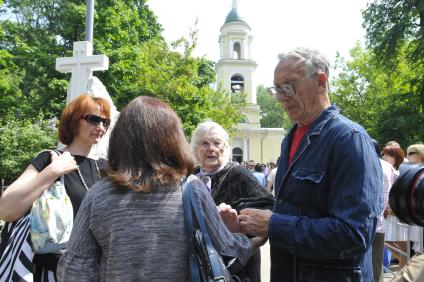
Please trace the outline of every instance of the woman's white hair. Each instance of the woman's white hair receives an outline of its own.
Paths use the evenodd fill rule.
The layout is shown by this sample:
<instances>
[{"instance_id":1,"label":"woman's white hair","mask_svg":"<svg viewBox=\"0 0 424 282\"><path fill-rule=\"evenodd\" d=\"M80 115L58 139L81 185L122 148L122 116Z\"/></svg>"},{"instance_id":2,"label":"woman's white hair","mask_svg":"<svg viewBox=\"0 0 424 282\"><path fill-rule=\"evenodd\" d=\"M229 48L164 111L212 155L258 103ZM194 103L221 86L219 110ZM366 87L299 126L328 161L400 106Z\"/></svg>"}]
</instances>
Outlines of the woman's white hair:
<instances>
[{"instance_id":1,"label":"woman's white hair","mask_svg":"<svg viewBox=\"0 0 424 282\"><path fill-rule=\"evenodd\" d=\"M195 159L197 163L200 163L199 157L197 152L198 146L201 140L206 136L213 130L220 135L224 144L223 156L225 161L229 160L230 153L229 138L228 134L222 126L215 122L211 120L206 120L206 121L199 123L193 133L190 144L191 149L193 153Z\"/></svg>"}]
</instances>

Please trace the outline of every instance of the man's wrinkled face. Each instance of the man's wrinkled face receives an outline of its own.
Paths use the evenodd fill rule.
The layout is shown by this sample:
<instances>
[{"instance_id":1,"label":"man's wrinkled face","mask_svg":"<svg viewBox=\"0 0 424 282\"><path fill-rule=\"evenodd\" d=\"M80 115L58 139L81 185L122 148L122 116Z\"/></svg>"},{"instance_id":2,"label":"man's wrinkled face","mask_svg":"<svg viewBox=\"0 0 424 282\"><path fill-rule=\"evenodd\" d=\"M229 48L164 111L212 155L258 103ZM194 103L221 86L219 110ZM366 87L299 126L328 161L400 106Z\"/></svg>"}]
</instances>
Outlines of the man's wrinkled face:
<instances>
[{"instance_id":1,"label":"man's wrinkled face","mask_svg":"<svg viewBox=\"0 0 424 282\"><path fill-rule=\"evenodd\" d=\"M317 85L317 80L315 75L310 75L305 72L302 64L297 64L297 60L293 58L294 59L288 59L282 62L276 67L274 75L274 84L277 88L283 85L289 85L294 91L294 96L289 96L281 94L277 95L277 99L281 102L290 119L295 122L300 124L309 122L309 117L317 111L317 102L318 96L316 91Z\"/></svg>"}]
</instances>

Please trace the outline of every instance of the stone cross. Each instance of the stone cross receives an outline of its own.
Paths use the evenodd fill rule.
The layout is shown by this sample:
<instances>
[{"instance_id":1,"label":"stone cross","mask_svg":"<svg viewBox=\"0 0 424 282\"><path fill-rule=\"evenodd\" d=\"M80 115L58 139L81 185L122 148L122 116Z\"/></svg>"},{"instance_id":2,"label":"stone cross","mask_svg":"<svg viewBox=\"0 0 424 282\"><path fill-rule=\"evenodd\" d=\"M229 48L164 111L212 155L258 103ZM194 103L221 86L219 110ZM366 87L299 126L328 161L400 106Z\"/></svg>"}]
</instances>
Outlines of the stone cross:
<instances>
[{"instance_id":1,"label":"stone cross","mask_svg":"<svg viewBox=\"0 0 424 282\"><path fill-rule=\"evenodd\" d=\"M93 51L93 46L91 42L87 41L81 41L73 43L73 57L56 58L56 70L62 73L72 73L70 85L68 92L66 104L87 91L88 83L92 75L93 71L107 70L109 66L109 58L104 55L92 55Z\"/></svg>"}]
</instances>

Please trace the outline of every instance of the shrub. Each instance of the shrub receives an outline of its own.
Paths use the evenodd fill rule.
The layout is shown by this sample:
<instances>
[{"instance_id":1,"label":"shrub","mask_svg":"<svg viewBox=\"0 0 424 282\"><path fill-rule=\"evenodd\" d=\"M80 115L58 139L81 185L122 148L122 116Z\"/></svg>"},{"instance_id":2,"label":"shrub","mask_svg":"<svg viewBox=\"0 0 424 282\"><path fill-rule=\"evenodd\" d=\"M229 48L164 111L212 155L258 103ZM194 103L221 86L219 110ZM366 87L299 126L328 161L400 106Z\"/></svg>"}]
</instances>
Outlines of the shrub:
<instances>
[{"instance_id":1,"label":"shrub","mask_svg":"<svg viewBox=\"0 0 424 282\"><path fill-rule=\"evenodd\" d=\"M24 170L29 164L36 154L45 149L55 148L57 143L56 132L56 119L46 120L41 113L36 119L21 119L18 117L10 116L0 119L0 179L4 179L6 185L8 185L16 179Z\"/></svg>"}]
</instances>

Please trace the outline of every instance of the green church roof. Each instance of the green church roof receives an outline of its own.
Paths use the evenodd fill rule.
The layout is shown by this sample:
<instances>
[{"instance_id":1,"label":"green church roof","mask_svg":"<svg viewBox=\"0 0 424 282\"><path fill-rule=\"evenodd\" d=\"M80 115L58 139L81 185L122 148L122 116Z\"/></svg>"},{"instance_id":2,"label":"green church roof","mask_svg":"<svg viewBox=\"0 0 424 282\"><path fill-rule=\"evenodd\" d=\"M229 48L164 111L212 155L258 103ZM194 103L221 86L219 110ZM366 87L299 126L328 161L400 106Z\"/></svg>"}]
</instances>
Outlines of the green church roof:
<instances>
[{"instance_id":1,"label":"green church roof","mask_svg":"<svg viewBox=\"0 0 424 282\"><path fill-rule=\"evenodd\" d=\"M233 8L229 13L226 18L225 21L225 23L234 22L242 22L246 23L239 15L237 9L238 8Z\"/></svg>"}]
</instances>

